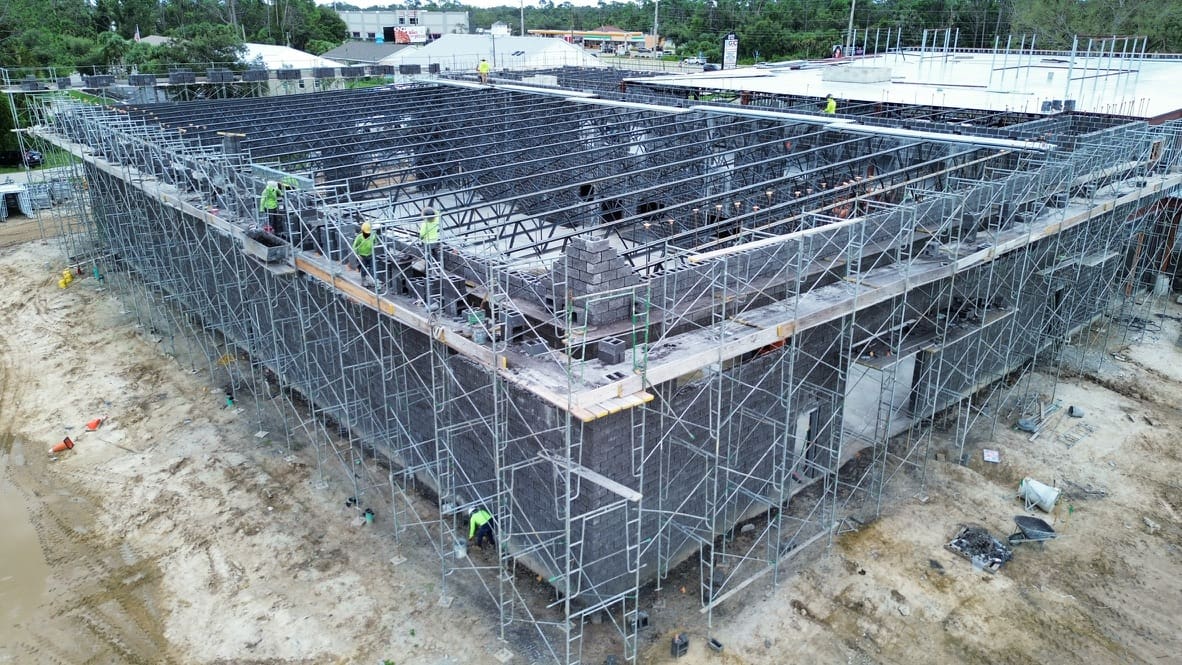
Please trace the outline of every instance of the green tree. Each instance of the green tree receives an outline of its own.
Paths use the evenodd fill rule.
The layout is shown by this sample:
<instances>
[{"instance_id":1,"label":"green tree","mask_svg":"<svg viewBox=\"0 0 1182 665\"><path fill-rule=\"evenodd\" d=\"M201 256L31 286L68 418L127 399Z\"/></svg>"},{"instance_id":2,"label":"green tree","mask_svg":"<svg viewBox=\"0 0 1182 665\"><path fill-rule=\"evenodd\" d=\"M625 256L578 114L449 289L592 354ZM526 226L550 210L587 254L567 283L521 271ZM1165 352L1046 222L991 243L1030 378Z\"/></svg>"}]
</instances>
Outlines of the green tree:
<instances>
[{"instance_id":1,"label":"green tree","mask_svg":"<svg viewBox=\"0 0 1182 665\"><path fill-rule=\"evenodd\" d=\"M169 36L173 38L170 43L159 47L159 55L163 60L173 63L236 63L246 48L238 32L230 25L218 25L207 23L201 23L170 31Z\"/></svg>"}]
</instances>

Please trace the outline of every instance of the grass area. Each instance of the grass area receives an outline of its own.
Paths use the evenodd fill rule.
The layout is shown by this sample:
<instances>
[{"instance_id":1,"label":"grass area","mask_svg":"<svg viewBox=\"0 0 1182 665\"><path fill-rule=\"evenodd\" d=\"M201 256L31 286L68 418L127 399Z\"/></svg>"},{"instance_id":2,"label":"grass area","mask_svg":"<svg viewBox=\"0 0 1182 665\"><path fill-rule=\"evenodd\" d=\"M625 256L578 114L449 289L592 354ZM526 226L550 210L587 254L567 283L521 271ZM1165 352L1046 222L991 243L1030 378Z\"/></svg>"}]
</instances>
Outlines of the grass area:
<instances>
[{"instance_id":1,"label":"grass area","mask_svg":"<svg viewBox=\"0 0 1182 665\"><path fill-rule=\"evenodd\" d=\"M349 79L346 83L346 89L354 89L378 87L392 82L392 80L385 77L367 77L360 79Z\"/></svg>"},{"instance_id":2,"label":"grass area","mask_svg":"<svg viewBox=\"0 0 1182 665\"><path fill-rule=\"evenodd\" d=\"M68 152L60 150L51 150L49 151L43 151L43 164L31 170L51 169L78 163L79 160ZM23 172L26 168L22 166L4 166L0 168L0 173L8 173Z\"/></svg>"},{"instance_id":3,"label":"grass area","mask_svg":"<svg viewBox=\"0 0 1182 665\"><path fill-rule=\"evenodd\" d=\"M82 101L97 104L107 104L110 100L100 96L93 95L77 90L69 90L65 93L71 97Z\"/></svg>"}]
</instances>

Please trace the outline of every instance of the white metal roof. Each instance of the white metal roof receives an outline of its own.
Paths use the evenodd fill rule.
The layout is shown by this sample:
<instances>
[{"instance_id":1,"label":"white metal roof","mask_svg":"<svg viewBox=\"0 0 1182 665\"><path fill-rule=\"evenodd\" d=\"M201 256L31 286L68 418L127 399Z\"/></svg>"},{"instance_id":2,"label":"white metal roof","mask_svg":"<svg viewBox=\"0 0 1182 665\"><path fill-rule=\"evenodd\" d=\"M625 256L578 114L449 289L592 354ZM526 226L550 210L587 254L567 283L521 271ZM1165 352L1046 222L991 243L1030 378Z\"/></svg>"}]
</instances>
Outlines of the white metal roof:
<instances>
[{"instance_id":1,"label":"white metal roof","mask_svg":"<svg viewBox=\"0 0 1182 665\"><path fill-rule=\"evenodd\" d=\"M253 43L246 43L244 53L241 58L242 62L250 64L260 62L268 69L283 69L287 68L306 69L317 67L341 67L342 63L310 54L299 50L283 46Z\"/></svg>"},{"instance_id":2,"label":"white metal roof","mask_svg":"<svg viewBox=\"0 0 1182 665\"><path fill-rule=\"evenodd\" d=\"M566 66L599 67L603 65L597 58L579 47L555 38L456 34L448 34L414 51L401 51L383 60L383 64L418 64L424 66L437 63L446 71L470 71L475 69L481 58L487 59L494 69L536 69Z\"/></svg>"},{"instance_id":3,"label":"white metal roof","mask_svg":"<svg viewBox=\"0 0 1182 665\"><path fill-rule=\"evenodd\" d=\"M906 51L841 61L795 63L791 66L765 66L646 79L679 86L823 97L829 94L842 99L1033 113L1062 111L1061 107L1044 108L1044 104L1074 100L1076 110L1143 117L1152 117L1182 109L1182 87L1176 83L1182 76L1182 58L1071 57L1070 53L934 52ZM890 68L889 81L861 83L831 80L835 68Z\"/></svg>"}]
</instances>

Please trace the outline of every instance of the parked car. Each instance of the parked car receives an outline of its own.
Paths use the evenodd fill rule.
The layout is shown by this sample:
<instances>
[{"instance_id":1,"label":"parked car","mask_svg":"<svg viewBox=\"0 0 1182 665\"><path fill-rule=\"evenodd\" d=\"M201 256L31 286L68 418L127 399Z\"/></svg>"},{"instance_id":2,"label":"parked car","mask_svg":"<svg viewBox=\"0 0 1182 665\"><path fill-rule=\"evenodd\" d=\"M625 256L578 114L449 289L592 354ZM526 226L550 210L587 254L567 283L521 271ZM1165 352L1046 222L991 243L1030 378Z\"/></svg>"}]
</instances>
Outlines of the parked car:
<instances>
[{"instance_id":1,"label":"parked car","mask_svg":"<svg viewBox=\"0 0 1182 665\"><path fill-rule=\"evenodd\" d=\"M703 71L706 72L715 71L719 71L721 67L717 64L711 63L707 63L703 65Z\"/></svg>"},{"instance_id":2,"label":"parked car","mask_svg":"<svg viewBox=\"0 0 1182 665\"><path fill-rule=\"evenodd\" d=\"M35 168L41 166L44 160L41 152L36 150L29 149L23 152L19 151L6 151L0 152L0 166L6 166L13 167L23 165L30 168Z\"/></svg>"},{"instance_id":3,"label":"parked car","mask_svg":"<svg viewBox=\"0 0 1182 665\"><path fill-rule=\"evenodd\" d=\"M681 60L682 64L687 65L703 65L707 64L704 58L698 57L688 57Z\"/></svg>"}]
</instances>

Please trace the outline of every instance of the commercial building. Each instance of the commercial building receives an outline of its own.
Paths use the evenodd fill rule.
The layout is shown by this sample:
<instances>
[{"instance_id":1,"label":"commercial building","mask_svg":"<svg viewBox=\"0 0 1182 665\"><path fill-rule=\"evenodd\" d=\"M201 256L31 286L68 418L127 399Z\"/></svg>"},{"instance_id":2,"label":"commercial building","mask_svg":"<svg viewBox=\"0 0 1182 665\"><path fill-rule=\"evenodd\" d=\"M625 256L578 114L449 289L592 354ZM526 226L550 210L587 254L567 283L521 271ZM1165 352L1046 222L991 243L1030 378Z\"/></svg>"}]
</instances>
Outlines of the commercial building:
<instances>
[{"instance_id":1,"label":"commercial building","mask_svg":"<svg viewBox=\"0 0 1182 665\"><path fill-rule=\"evenodd\" d=\"M400 10L370 10L342 11L338 13L346 25L346 36L353 39L391 43L425 43L446 34L466 34L470 32L468 13L464 11L429 11L404 9Z\"/></svg>"}]
</instances>

